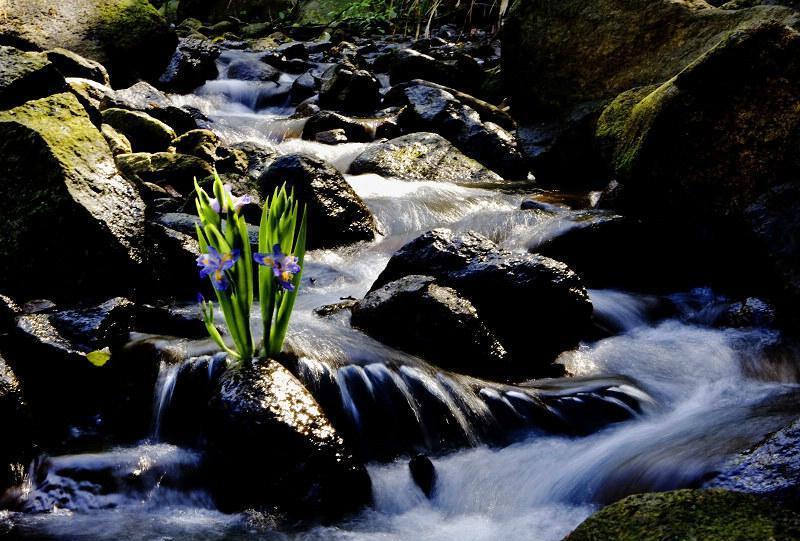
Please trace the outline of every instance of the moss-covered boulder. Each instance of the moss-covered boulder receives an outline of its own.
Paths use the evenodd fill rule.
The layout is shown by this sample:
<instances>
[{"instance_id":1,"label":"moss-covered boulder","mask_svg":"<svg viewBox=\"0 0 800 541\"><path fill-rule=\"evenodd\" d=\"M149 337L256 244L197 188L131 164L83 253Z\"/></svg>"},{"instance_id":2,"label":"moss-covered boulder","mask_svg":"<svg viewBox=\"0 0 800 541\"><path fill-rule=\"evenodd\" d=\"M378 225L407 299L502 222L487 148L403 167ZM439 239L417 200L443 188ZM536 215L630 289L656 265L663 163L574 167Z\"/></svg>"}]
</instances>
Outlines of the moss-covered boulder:
<instances>
[{"instance_id":1,"label":"moss-covered boulder","mask_svg":"<svg viewBox=\"0 0 800 541\"><path fill-rule=\"evenodd\" d=\"M25 52L13 47L0 46L0 109L11 107L21 104L30 99L44 97L48 95L62 91L66 88L65 80L44 54L33 52Z\"/></svg>"},{"instance_id":2,"label":"moss-covered boulder","mask_svg":"<svg viewBox=\"0 0 800 541\"><path fill-rule=\"evenodd\" d=\"M138 184L150 183L162 186L168 186L182 193L191 192L194 179L202 179L213 174L213 167L209 162L192 155L164 152L152 153L143 153L121 154L116 157L117 165L121 173L128 179Z\"/></svg>"},{"instance_id":3,"label":"moss-covered boulder","mask_svg":"<svg viewBox=\"0 0 800 541\"><path fill-rule=\"evenodd\" d=\"M512 5L503 33L503 69L516 113L523 119L537 116L562 114L585 102L607 102L620 93L637 86L662 83L672 77L725 38L731 31L757 26L766 21L777 20L788 23L797 21L798 13L791 9L775 6L763 6L735 11L714 8L702 0L518 0Z\"/></svg>"},{"instance_id":4,"label":"moss-covered boulder","mask_svg":"<svg viewBox=\"0 0 800 541\"><path fill-rule=\"evenodd\" d=\"M419 132L400 137L368 148L352 162L349 172L353 174L371 173L408 180L436 180L460 183L471 183L502 182L502 178L476 161L464 155L446 139L438 134Z\"/></svg>"},{"instance_id":5,"label":"moss-covered boulder","mask_svg":"<svg viewBox=\"0 0 800 541\"><path fill-rule=\"evenodd\" d=\"M672 492L634 495L609 506L592 516L566 537L564 541L653 541L676 540L732 541L788 541L800 539L800 515L776 506L768 501L753 496L720 490L680 490Z\"/></svg>"},{"instance_id":6,"label":"moss-covered boulder","mask_svg":"<svg viewBox=\"0 0 800 541\"><path fill-rule=\"evenodd\" d=\"M631 206L648 206L648 211L667 214L677 211L704 219L738 218L746 207L772 186L796 177L800 164L797 159L800 123L800 34L780 24L768 24L735 32L683 71L662 85L631 90L619 96L604 112L598 121L597 136L619 181L623 183Z\"/></svg>"},{"instance_id":7,"label":"moss-covered boulder","mask_svg":"<svg viewBox=\"0 0 800 541\"><path fill-rule=\"evenodd\" d=\"M128 289L142 257L144 204L130 183L118 175L109 146L75 96L70 93L62 93L27 103L11 110L0 112L0 170L4 171L0 185L0 198L3 202L4 238L0 246L0 288L64 296L81 294L83 286L90 285L94 292Z\"/></svg>"},{"instance_id":8,"label":"moss-covered boulder","mask_svg":"<svg viewBox=\"0 0 800 541\"><path fill-rule=\"evenodd\" d=\"M163 122L143 112L116 108L110 108L102 112L103 122L111 126L127 137L135 152L152 152L165 151L176 137L176 132L169 126Z\"/></svg>"},{"instance_id":9,"label":"moss-covered boulder","mask_svg":"<svg viewBox=\"0 0 800 541\"><path fill-rule=\"evenodd\" d=\"M177 43L175 33L165 20L147 0L67 0L56 2L35 2L28 0L8 0L4 3L0 23L0 31L7 43L17 43L43 49L64 48L101 63L109 69L115 85L129 84L140 78L155 79L162 73Z\"/></svg>"}]
</instances>

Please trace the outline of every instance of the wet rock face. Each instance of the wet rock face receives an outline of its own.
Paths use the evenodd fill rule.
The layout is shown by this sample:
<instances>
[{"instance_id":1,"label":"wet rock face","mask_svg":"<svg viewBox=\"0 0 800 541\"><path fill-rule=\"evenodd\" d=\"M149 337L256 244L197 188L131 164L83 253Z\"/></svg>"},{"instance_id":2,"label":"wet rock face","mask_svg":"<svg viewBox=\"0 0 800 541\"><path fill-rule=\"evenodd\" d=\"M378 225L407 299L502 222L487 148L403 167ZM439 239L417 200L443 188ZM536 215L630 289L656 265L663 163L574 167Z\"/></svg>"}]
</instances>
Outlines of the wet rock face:
<instances>
[{"instance_id":1,"label":"wet rock face","mask_svg":"<svg viewBox=\"0 0 800 541\"><path fill-rule=\"evenodd\" d=\"M437 134L421 132L407 135L370 147L357 157L350 166L349 173L354 174L374 173L387 177L393 177L412 180L436 180L460 183L481 183L502 182L502 178L476 161L464 155L446 139Z\"/></svg>"},{"instance_id":2,"label":"wet rock face","mask_svg":"<svg viewBox=\"0 0 800 541\"><path fill-rule=\"evenodd\" d=\"M32 446L30 430L30 422L28 409L23 397L21 386L16 376L4 359L0 356L0 416L3 420L3 438L0 444L0 496L8 488L22 482L24 470L32 456Z\"/></svg>"},{"instance_id":3,"label":"wet rock face","mask_svg":"<svg viewBox=\"0 0 800 541\"><path fill-rule=\"evenodd\" d=\"M72 0L56 3L31 2L24 0L12 0L4 5L4 15L0 21L0 34L4 34L8 39L31 44L41 49L64 48L104 65L110 71L115 84L121 86L142 79L156 80L162 72L177 43L174 31L147 0Z\"/></svg>"},{"instance_id":4,"label":"wet rock face","mask_svg":"<svg viewBox=\"0 0 800 541\"><path fill-rule=\"evenodd\" d=\"M191 38L181 40L177 48L173 54L165 71L160 77L159 82L167 88L177 92L190 92L203 84L208 80L215 79L218 72L216 65L216 60L220 54L220 48L208 40Z\"/></svg>"},{"instance_id":5,"label":"wet rock face","mask_svg":"<svg viewBox=\"0 0 800 541\"><path fill-rule=\"evenodd\" d=\"M731 31L754 27L773 18L790 25L796 18L796 11L777 6L735 11L719 10L697 0L643 2L634 4L623 0L570 0L562 2L518 2L512 5L503 30L503 70L508 88L512 94L516 116L524 120L562 114L583 103L606 102L620 93L635 87L664 83L725 38ZM720 82L721 88L729 84Z\"/></svg>"},{"instance_id":6,"label":"wet rock face","mask_svg":"<svg viewBox=\"0 0 800 541\"><path fill-rule=\"evenodd\" d=\"M369 241L375 238L376 226L374 218L367 207L338 171L332 166L317 158L301 154L292 154L278 157L259 179L259 188L262 199L271 196L275 188L286 183L288 189L294 188L297 199L308 205L308 222L309 248L340 246L359 241Z\"/></svg>"},{"instance_id":7,"label":"wet rock face","mask_svg":"<svg viewBox=\"0 0 800 541\"><path fill-rule=\"evenodd\" d=\"M331 68L323 75L319 98L320 106L348 112L373 112L381 102L380 89L380 82L370 73L348 64L340 64Z\"/></svg>"},{"instance_id":8,"label":"wet rock face","mask_svg":"<svg viewBox=\"0 0 800 541\"><path fill-rule=\"evenodd\" d=\"M218 390L211 403L209 450L215 482L215 497L222 510L239 510L249 507L270 507L275 505L289 515L323 518L356 511L371 501L371 483L365 468L356 462L308 390L289 372L276 361L256 361L252 366L229 369L221 378ZM254 459L246 465L241 464L243 449Z\"/></svg>"},{"instance_id":9,"label":"wet rock face","mask_svg":"<svg viewBox=\"0 0 800 541\"><path fill-rule=\"evenodd\" d=\"M371 289L374 292L388 283L404 276L419 274L432 276L442 285L451 287L473 303L484 322L495 331L514 359L516 365L530 367L532 372L551 361L556 354L576 344L588 326L592 312L591 302L579 276L562 263L539 255L518 256L502 251L490 240L475 233L455 235L445 228L429 232L410 242L394 255ZM509 301L522 308L526 317L519 317L519 310L509 308Z\"/></svg>"},{"instance_id":10,"label":"wet rock face","mask_svg":"<svg viewBox=\"0 0 800 541\"><path fill-rule=\"evenodd\" d=\"M486 327L472 303L462 297L453 289L437 285L431 277L412 275L387 284L371 292L353 308L352 324L385 343L420 356L440 367L461 373L482 376L507 376L510 372L510 360L507 352L493 331Z\"/></svg>"},{"instance_id":11,"label":"wet rock face","mask_svg":"<svg viewBox=\"0 0 800 541\"><path fill-rule=\"evenodd\" d=\"M63 296L80 295L83 287L90 285L93 292L123 290L133 282L136 270L142 259L142 238L144 230L144 204L130 183L118 175L108 144L73 95L65 93L34 101L0 114L0 166L4 172L4 180L0 185L0 197L5 201L4 217L10 226L0 249L0 272L4 286L16 289L35 288L38 295L52 293ZM91 261L91 264L64 264L72 261Z\"/></svg>"},{"instance_id":12,"label":"wet rock face","mask_svg":"<svg viewBox=\"0 0 800 541\"><path fill-rule=\"evenodd\" d=\"M26 52L12 47L0 46L0 108L8 108L21 104L30 99L39 98L66 90L66 83L54 64L42 53Z\"/></svg>"},{"instance_id":13,"label":"wet rock face","mask_svg":"<svg viewBox=\"0 0 800 541\"><path fill-rule=\"evenodd\" d=\"M745 539L755 541L768 541L773 539L800 540L800 515L776 506L765 500L753 496L720 490L679 490L671 492L633 495L609 506L592 516L566 537L564 541L585 541L601 539L612 541L654 541L668 538L681 539L702 539L710 541L728 541L732 539Z\"/></svg>"},{"instance_id":14,"label":"wet rock face","mask_svg":"<svg viewBox=\"0 0 800 541\"><path fill-rule=\"evenodd\" d=\"M800 421L796 421L790 425L770 436L756 447L735 458L721 468L719 475L706 484L706 488L719 488L769 497L786 506L796 510L800 508L800 444Z\"/></svg>"}]
</instances>

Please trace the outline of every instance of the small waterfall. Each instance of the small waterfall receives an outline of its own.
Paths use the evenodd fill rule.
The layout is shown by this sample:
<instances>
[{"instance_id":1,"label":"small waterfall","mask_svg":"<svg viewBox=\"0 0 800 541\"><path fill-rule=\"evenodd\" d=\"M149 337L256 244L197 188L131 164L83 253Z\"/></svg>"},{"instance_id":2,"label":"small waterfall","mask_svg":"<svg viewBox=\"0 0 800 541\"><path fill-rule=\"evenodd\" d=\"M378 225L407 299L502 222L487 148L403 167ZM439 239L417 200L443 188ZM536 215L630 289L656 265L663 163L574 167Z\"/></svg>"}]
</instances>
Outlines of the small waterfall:
<instances>
[{"instance_id":1,"label":"small waterfall","mask_svg":"<svg viewBox=\"0 0 800 541\"><path fill-rule=\"evenodd\" d=\"M152 439L155 441L160 441L162 420L166 410L169 406L173 396L178 375L181 368L182 364L176 363L171 364L161 361L154 392L154 405L153 418Z\"/></svg>"}]
</instances>

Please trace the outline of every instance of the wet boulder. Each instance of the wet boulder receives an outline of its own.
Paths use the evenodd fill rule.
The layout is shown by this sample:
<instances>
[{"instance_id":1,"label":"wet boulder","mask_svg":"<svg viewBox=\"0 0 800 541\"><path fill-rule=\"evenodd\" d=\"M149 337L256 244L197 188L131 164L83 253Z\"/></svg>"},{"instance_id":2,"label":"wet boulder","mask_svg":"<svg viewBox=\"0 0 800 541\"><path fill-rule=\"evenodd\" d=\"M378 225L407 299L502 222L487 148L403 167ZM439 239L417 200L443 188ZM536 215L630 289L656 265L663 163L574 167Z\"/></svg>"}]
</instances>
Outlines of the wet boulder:
<instances>
[{"instance_id":1,"label":"wet boulder","mask_svg":"<svg viewBox=\"0 0 800 541\"><path fill-rule=\"evenodd\" d=\"M473 232L457 236L447 229L436 229L413 240L396 252L371 288L374 291L399 278L410 275L426 275L434 277L441 285L451 287L473 304L488 327L494 330L513 358L515 365L529 367L531 372L543 369L560 352L577 344L588 328L592 313L592 305L587 292L579 276L563 263L538 255L517 255L501 250L489 239ZM508 310L511 299L520 306L529 307L521 319L516 310Z\"/></svg>"},{"instance_id":2,"label":"wet boulder","mask_svg":"<svg viewBox=\"0 0 800 541\"><path fill-rule=\"evenodd\" d=\"M347 112L371 112L378 108L381 100L379 81L370 72L357 68L350 64L339 64L330 68L323 74L319 97L320 106Z\"/></svg>"},{"instance_id":3,"label":"wet boulder","mask_svg":"<svg viewBox=\"0 0 800 541\"><path fill-rule=\"evenodd\" d=\"M705 484L705 488L718 488L768 497L788 507L795 509L800 508L800 420L767 437L764 441L731 460L723 466L717 476Z\"/></svg>"},{"instance_id":4,"label":"wet boulder","mask_svg":"<svg viewBox=\"0 0 800 541\"><path fill-rule=\"evenodd\" d=\"M318 92L318 83L312 72L309 71L299 76L292 84L290 95L292 104L296 105L313 96Z\"/></svg>"},{"instance_id":5,"label":"wet boulder","mask_svg":"<svg viewBox=\"0 0 800 541\"><path fill-rule=\"evenodd\" d=\"M47 96L56 93L61 92L67 88L64 78L43 53L27 52L15 48L0 45L0 109L12 107L23 103L28 100Z\"/></svg>"},{"instance_id":6,"label":"wet boulder","mask_svg":"<svg viewBox=\"0 0 800 541\"><path fill-rule=\"evenodd\" d=\"M321 111L308 118L303 130L303 139L315 139L317 134L322 132L339 129L343 130L348 141L353 142L372 142L375 138L375 128L367 121L363 121L345 116L331 111Z\"/></svg>"},{"instance_id":7,"label":"wet boulder","mask_svg":"<svg viewBox=\"0 0 800 541\"><path fill-rule=\"evenodd\" d=\"M321 131L316 134L314 140L320 143L331 145L339 144L349 142L346 133L343 129L335 129L333 130Z\"/></svg>"},{"instance_id":8,"label":"wet boulder","mask_svg":"<svg viewBox=\"0 0 800 541\"><path fill-rule=\"evenodd\" d=\"M85 58L69 50L60 48L56 48L44 52L47 58L64 77L74 77L92 80L106 86L111 86L110 78L106 69L102 64Z\"/></svg>"},{"instance_id":9,"label":"wet boulder","mask_svg":"<svg viewBox=\"0 0 800 541\"><path fill-rule=\"evenodd\" d=\"M446 138L467 155L509 180L523 180L527 178L528 170L513 134L491 121L483 121L476 110L460 101L451 93L441 87L436 87L423 84L412 84L390 91L387 102L405 107L399 118L400 128L405 132L434 132Z\"/></svg>"},{"instance_id":10,"label":"wet boulder","mask_svg":"<svg viewBox=\"0 0 800 541\"><path fill-rule=\"evenodd\" d=\"M30 427L30 414L22 393L22 389L16 376L4 359L0 356L0 416L3 420L3 437L0 446L0 498L7 488L22 483L25 469L29 464L33 454L33 450Z\"/></svg>"},{"instance_id":11,"label":"wet boulder","mask_svg":"<svg viewBox=\"0 0 800 541\"><path fill-rule=\"evenodd\" d=\"M101 110L112 108L124 109L146 113L171 127L179 135L198 127L197 121L204 118L200 112L183 107L176 106L170 97L146 82L142 81L127 88L114 91L101 97L99 106Z\"/></svg>"},{"instance_id":12,"label":"wet boulder","mask_svg":"<svg viewBox=\"0 0 800 541\"><path fill-rule=\"evenodd\" d=\"M171 146L174 147L176 153L191 155L213 164L217 161L217 150L219 146L219 138L215 133L209 130L201 129L196 129L186 133L173 140Z\"/></svg>"},{"instance_id":13,"label":"wet boulder","mask_svg":"<svg viewBox=\"0 0 800 541\"><path fill-rule=\"evenodd\" d=\"M215 499L221 509L231 511L252 507L269 508L273 506L293 516L321 518L334 518L359 509L371 502L371 482L365 467L357 462L308 390L283 365L271 360L262 360L230 369L221 377L218 388L211 400L208 449ZM241 460L243 448L255 458L244 465Z\"/></svg>"},{"instance_id":14,"label":"wet boulder","mask_svg":"<svg viewBox=\"0 0 800 541\"><path fill-rule=\"evenodd\" d=\"M227 69L227 75L229 79L235 79L247 81L259 81L264 82L269 81L276 82L280 76L280 72L272 66L256 60L237 60L230 63Z\"/></svg>"},{"instance_id":15,"label":"wet boulder","mask_svg":"<svg viewBox=\"0 0 800 541\"><path fill-rule=\"evenodd\" d=\"M314 248L339 246L360 241L372 241L376 234L376 222L370 211L347 182L339 171L329 164L317 158L301 154L291 154L277 158L259 179L259 189L262 200L270 196L276 188L286 183L287 187L294 190L297 199L308 206L308 217L309 247Z\"/></svg>"},{"instance_id":16,"label":"wet boulder","mask_svg":"<svg viewBox=\"0 0 800 541\"><path fill-rule=\"evenodd\" d=\"M611 541L635 540L640 541L659 541L665 539L701 539L709 541L729 541L735 539L754 541L768 541L780 538L787 541L800 539L800 515L775 505L766 500L754 496L721 490L678 490L670 492L633 495L611 505L592 515L567 536L564 541L587 541L601 539Z\"/></svg>"},{"instance_id":17,"label":"wet boulder","mask_svg":"<svg viewBox=\"0 0 800 541\"><path fill-rule=\"evenodd\" d=\"M9 40L28 44L39 49L64 48L104 65L110 72L116 85L130 84L139 79L155 80L162 72L175 48L177 41L175 33L165 20L147 0L73 0L69 2L47 3L13 0L5 3L0 21L0 32Z\"/></svg>"},{"instance_id":18,"label":"wet boulder","mask_svg":"<svg viewBox=\"0 0 800 541\"><path fill-rule=\"evenodd\" d=\"M483 183L502 182L502 178L476 161L464 155L446 139L435 133L420 132L403 136L368 148L352 162L348 173L355 174L375 173L385 177L392 177L410 180L435 180L459 183Z\"/></svg>"},{"instance_id":19,"label":"wet boulder","mask_svg":"<svg viewBox=\"0 0 800 541\"><path fill-rule=\"evenodd\" d=\"M138 185L146 183L151 183L161 186L169 186L181 193L190 193L193 189L193 184L195 179L199 180L212 175L214 170L213 165L205 160L192 155L162 152L152 154L140 152L129 154L121 154L116 157L116 163L120 172L124 177Z\"/></svg>"},{"instance_id":20,"label":"wet boulder","mask_svg":"<svg viewBox=\"0 0 800 541\"><path fill-rule=\"evenodd\" d=\"M105 291L127 291L142 260L142 240L144 229L144 204L131 184L118 174L109 147L100 131L91 123L87 114L72 94L65 93L33 101L12 110L0 112L0 167L4 172L4 179L0 186L0 198L5 201L3 213L5 219L15 226L8 228L0 250L0 280L7 289L36 290L36 294L52 293L61 296L80 295L88 285L96 294ZM58 273L53 271L54 261L76 261L92 261L91 265L60 265Z\"/></svg>"},{"instance_id":21,"label":"wet boulder","mask_svg":"<svg viewBox=\"0 0 800 541\"><path fill-rule=\"evenodd\" d=\"M111 126L124 135L130 142L135 152L153 152L166 151L172 141L176 137L176 133L171 127L157 119L143 112L113 108L102 111L103 122Z\"/></svg>"},{"instance_id":22,"label":"wet boulder","mask_svg":"<svg viewBox=\"0 0 800 541\"><path fill-rule=\"evenodd\" d=\"M164 73L160 76L159 82L166 88L176 92L188 93L202 85L208 80L216 79L218 72L216 65L216 61L220 54L220 48L209 40L193 38L187 38L181 40L171 58Z\"/></svg>"},{"instance_id":23,"label":"wet boulder","mask_svg":"<svg viewBox=\"0 0 800 541\"><path fill-rule=\"evenodd\" d=\"M486 327L475 307L455 290L437 285L432 277L409 275L372 291L353 308L352 324L382 342L421 357L438 366L461 373L480 376L507 376L510 371L509 355L493 331Z\"/></svg>"},{"instance_id":24,"label":"wet boulder","mask_svg":"<svg viewBox=\"0 0 800 541\"><path fill-rule=\"evenodd\" d=\"M390 67L389 71L391 84L394 85L416 79L426 80L473 93L485 76L477 62L467 55L460 55L452 61L446 61L440 60L412 49L399 49L392 53L389 63Z\"/></svg>"}]
</instances>

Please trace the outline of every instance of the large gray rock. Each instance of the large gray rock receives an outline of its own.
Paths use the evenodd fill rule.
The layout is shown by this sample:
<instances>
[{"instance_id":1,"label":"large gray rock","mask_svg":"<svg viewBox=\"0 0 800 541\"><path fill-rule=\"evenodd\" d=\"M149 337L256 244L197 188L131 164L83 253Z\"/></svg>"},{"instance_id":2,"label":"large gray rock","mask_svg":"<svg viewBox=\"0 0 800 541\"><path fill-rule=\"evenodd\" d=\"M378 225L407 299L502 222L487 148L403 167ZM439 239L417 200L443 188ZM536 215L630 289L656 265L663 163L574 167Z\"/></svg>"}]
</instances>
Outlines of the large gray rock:
<instances>
[{"instance_id":1,"label":"large gray rock","mask_svg":"<svg viewBox=\"0 0 800 541\"><path fill-rule=\"evenodd\" d=\"M317 158L301 154L291 154L277 158L264 173L259 180L260 195L263 200L272 195L274 189L286 183L288 189L294 189L297 200L308 206L308 242L310 248L339 246L359 241L370 241L375 238L376 224L373 215L340 173L331 165Z\"/></svg>"},{"instance_id":2,"label":"large gray rock","mask_svg":"<svg viewBox=\"0 0 800 541\"><path fill-rule=\"evenodd\" d=\"M511 373L509 355L492 330L486 327L472 303L462 297L453 289L437 285L432 277L410 275L389 283L371 292L353 308L352 324L384 343L420 356L437 366L465 374L494 377L508 377Z\"/></svg>"},{"instance_id":3,"label":"large gray rock","mask_svg":"<svg viewBox=\"0 0 800 541\"><path fill-rule=\"evenodd\" d=\"M72 94L64 93L29 102L12 110L0 112L0 167L4 171L0 189L7 227L4 240L0 245L0 274L3 287L15 290L35 290L39 295L50 292L60 296L80 295L86 285L98 293L105 290L124 291L132 284L142 259L142 239L144 227L144 204L130 183L118 175L111 152L102 134L90 121L87 113Z\"/></svg>"},{"instance_id":4,"label":"large gray rock","mask_svg":"<svg viewBox=\"0 0 800 541\"><path fill-rule=\"evenodd\" d=\"M460 183L471 183L502 182L502 178L476 161L464 155L446 139L437 134L421 132L411 134L369 147L352 162L349 170L351 174L375 173L386 177L394 177L407 180L435 180Z\"/></svg>"},{"instance_id":5,"label":"large gray rock","mask_svg":"<svg viewBox=\"0 0 800 541\"><path fill-rule=\"evenodd\" d=\"M58 47L72 51L84 57L98 62L108 68L116 85L130 84L140 78L155 80L161 74L178 41L175 34L163 18L147 0L67 0L56 2L39 2L27 0L7 0L3 6L0 22L0 33L7 42L24 44L29 48L51 49Z\"/></svg>"},{"instance_id":6,"label":"large gray rock","mask_svg":"<svg viewBox=\"0 0 800 541\"><path fill-rule=\"evenodd\" d=\"M43 53L25 52L12 47L0 46L0 109L11 107L21 104L30 99L43 97L66 90L64 78Z\"/></svg>"}]
</instances>

